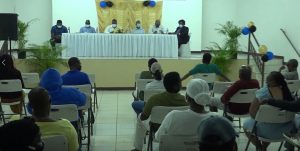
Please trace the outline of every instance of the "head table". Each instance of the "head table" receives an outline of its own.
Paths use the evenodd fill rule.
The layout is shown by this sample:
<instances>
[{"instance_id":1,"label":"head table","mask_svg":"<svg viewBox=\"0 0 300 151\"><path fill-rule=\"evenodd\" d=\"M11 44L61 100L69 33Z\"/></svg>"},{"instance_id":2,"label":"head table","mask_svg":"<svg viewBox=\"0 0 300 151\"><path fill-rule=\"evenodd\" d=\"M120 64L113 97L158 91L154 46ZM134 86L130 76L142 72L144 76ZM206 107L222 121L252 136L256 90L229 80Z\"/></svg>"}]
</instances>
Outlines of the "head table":
<instances>
[{"instance_id":1,"label":"head table","mask_svg":"<svg viewBox=\"0 0 300 151\"><path fill-rule=\"evenodd\" d=\"M63 57L118 57L147 57L170 58L178 58L178 41L176 35L160 34L108 34L94 33L96 34L88 33L66 33L62 35L62 46L65 48L62 54Z\"/></svg>"}]
</instances>

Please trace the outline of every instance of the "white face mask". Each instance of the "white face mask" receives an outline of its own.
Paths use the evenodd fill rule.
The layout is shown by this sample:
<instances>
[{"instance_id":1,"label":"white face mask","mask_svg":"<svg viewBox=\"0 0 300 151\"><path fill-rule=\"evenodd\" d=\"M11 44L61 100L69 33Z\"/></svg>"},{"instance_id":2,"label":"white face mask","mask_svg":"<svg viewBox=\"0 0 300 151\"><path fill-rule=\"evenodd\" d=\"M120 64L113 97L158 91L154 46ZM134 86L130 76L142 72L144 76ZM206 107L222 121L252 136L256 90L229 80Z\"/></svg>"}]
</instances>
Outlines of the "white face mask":
<instances>
[{"instance_id":1,"label":"white face mask","mask_svg":"<svg viewBox=\"0 0 300 151\"><path fill-rule=\"evenodd\" d=\"M115 28L117 27L117 24L112 24L112 27Z\"/></svg>"},{"instance_id":2,"label":"white face mask","mask_svg":"<svg viewBox=\"0 0 300 151\"><path fill-rule=\"evenodd\" d=\"M56 27L61 28L62 28L62 25L59 25Z\"/></svg>"},{"instance_id":3,"label":"white face mask","mask_svg":"<svg viewBox=\"0 0 300 151\"><path fill-rule=\"evenodd\" d=\"M179 24L179 27L182 28L184 26L181 24Z\"/></svg>"},{"instance_id":4,"label":"white face mask","mask_svg":"<svg viewBox=\"0 0 300 151\"><path fill-rule=\"evenodd\" d=\"M85 25L85 27L89 28L91 26L89 25Z\"/></svg>"}]
</instances>

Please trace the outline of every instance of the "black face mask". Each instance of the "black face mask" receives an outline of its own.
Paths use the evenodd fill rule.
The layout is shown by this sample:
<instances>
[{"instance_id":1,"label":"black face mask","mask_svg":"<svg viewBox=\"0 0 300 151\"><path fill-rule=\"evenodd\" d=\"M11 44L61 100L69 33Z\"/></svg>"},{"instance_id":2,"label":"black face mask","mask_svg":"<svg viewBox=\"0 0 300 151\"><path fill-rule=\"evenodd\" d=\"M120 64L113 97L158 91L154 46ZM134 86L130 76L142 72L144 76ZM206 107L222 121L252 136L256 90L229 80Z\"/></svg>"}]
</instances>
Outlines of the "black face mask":
<instances>
[{"instance_id":1,"label":"black face mask","mask_svg":"<svg viewBox=\"0 0 300 151\"><path fill-rule=\"evenodd\" d=\"M159 28L160 25L159 24L155 24L156 28Z\"/></svg>"}]
</instances>

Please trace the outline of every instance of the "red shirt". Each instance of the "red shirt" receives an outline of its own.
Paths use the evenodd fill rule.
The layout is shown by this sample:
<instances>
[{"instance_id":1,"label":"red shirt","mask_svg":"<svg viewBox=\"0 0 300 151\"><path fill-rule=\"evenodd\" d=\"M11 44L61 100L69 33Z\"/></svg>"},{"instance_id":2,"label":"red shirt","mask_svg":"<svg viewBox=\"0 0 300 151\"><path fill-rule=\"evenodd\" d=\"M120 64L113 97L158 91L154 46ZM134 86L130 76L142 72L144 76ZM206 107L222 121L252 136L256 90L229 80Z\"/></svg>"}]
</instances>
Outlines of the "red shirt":
<instances>
[{"instance_id":1,"label":"red shirt","mask_svg":"<svg viewBox=\"0 0 300 151\"><path fill-rule=\"evenodd\" d=\"M256 88L259 89L259 83L257 80L253 79L251 80L239 80L235 82L232 86L228 88L226 92L225 92L221 98L221 102L224 104L228 104L228 108L230 112L237 114L244 114L249 112L249 110L250 104L246 104L232 103L228 103L233 95L237 92L242 89L252 89Z\"/></svg>"}]
</instances>

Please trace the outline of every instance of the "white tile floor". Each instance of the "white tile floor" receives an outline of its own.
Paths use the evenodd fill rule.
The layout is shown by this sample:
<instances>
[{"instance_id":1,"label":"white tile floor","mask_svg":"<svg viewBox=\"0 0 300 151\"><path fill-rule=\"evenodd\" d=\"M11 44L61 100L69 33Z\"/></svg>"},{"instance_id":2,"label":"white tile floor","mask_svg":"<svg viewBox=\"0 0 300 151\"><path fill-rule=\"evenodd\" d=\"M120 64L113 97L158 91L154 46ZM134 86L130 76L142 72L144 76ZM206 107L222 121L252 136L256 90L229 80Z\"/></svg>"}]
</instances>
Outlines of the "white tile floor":
<instances>
[{"instance_id":1,"label":"white tile floor","mask_svg":"<svg viewBox=\"0 0 300 151\"><path fill-rule=\"evenodd\" d=\"M91 144L90 151L130 151L133 147L133 139L135 130L136 116L132 109L131 104L133 100L131 93L133 91L98 91L98 97L99 109L95 113L94 135L91 139ZM245 150L247 139L242 132L237 140L239 151ZM274 143L269 146L269 151L278 150L279 143ZM254 151L255 149L253 145L250 144L249 151ZM6 112L10 110L8 106L3 107ZM144 151L146 150L146 145L144 145ZM87 149L83 146L83 151ZM158 146L155 143L154 147ZM222 115L221 111L219 115ZM181 93L184 94L184 92Z\"/></svg>"},{"instance_id":2,"label":"white tile floor","mask_svg":"<svg viewBox=\"0 0 300 151\"><path fill-rule=\"evenodd\" d=\"M99 91L98 93L99 109L96 114L95 131L93 138L92 136L92 140L91 151L128 151L133 149L133 139L135 130L136 116L134 112L131 107L131 103L133 99L131 95L131 91ZM246 142L247 144L247 139L242 132L237 140L239 151L245 150ZM274 143L267 149L271 151L278 150L279 143ZM254 146L250 144L249 151L255 150ZM144 150L146 150L146 145L144 145Z\"/></svg>"}]
</instances>

